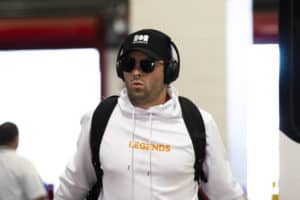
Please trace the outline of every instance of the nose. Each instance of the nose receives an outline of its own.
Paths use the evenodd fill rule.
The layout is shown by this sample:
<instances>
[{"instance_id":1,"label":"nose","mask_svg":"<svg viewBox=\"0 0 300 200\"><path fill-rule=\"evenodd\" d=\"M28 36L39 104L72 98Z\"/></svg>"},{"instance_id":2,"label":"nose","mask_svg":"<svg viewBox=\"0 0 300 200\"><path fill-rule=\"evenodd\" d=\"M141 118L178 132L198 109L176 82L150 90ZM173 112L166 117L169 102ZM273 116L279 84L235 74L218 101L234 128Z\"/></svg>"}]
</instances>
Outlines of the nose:
<instances>
[{"instance_id":1,"label":"nose","mask_svg":"<svg viewBox=\"0 0 300 200\"><path fill-rule=\"evenodd\" d=\"M133 75L137 75L142 74L142 71L140 65L140 61L136 61L133 69L132 72Z\"/></svg>"}]
</instances>

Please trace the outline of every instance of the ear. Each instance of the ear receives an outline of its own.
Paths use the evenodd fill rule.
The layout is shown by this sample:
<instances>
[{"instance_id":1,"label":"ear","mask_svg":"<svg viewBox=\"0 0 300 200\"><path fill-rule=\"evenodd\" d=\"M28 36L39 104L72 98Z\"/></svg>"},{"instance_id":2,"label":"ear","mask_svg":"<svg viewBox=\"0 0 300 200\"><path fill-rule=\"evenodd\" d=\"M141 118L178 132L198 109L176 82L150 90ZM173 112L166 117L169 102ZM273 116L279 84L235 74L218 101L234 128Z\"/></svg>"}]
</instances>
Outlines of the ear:
<instances>
[{"instance_id":1,"label":"ear","mask_svg":"<svg viewBox=\"0 0 300 200\"><path fill-rule=\"evenodd\" d=\"M14 140L13 139L11 146L12 144L12 148L16 150L18 148L19 144L19 136L17 135Z\"/></svg>"}]
</instances>

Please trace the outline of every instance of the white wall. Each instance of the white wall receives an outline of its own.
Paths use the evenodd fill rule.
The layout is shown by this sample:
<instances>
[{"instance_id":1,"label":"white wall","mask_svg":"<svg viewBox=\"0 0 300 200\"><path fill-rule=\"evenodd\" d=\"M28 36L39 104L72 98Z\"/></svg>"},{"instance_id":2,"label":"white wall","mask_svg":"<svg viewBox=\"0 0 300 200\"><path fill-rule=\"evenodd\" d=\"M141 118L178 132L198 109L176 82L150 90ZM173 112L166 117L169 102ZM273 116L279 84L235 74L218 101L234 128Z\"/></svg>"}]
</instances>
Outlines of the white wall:
<instances>
[{"instance_id":1,"label":"white wall","mask_svg":"<svg viewBox=\"0 0 300 200\"><path fill-rule=\"evenodd\" d=\"M244 188L247 184L247 177L246 173L247 169L247 92L247 69L249 65L249 50L252 44L252 17L251 0L242 1L238 0L227 0L227 14L226 33L227 40L226 47L227 61L226 65L227 69L226 73L227 87L227 121L228 129L227 136L228 140L227 144L228 148L229 156L233 172Z\"/></svg>"},{"instance_id":2,"label":"white wall","mask_svg":"<svg viewBox=\"0 0 300 200\"><path fill-rule=\"evenodd\" d=\"M284 133L280 134L280 174L279 187L280 199L287 200L296 200L300 199L300 193L299 189L300 175L299 171L300 167L300 162L299 158L300 152L300 145L297 143L288 138Z\"/></svg>"},{"instance_id":3,"label":"white wall","mask_svg":"<svg viewBox=\"0 0 300 200\"><path fill-rule=\"evenodd\" d=\"M94 109L97 105L99 100L101 84L99 68L99 52L95 49L62 49L60 50L32 50L0 51L0 89L1 93L0 104L0 123L7 121L12 121L18 126L20 134L20 143L18 149L18 153L32 161L44 182L48 184L53 184L56 190L59 181L58 179L67 164L70 160L76 149L76 144L80 128L80 120L83 114Z\"/></svg>"}]
</instances>

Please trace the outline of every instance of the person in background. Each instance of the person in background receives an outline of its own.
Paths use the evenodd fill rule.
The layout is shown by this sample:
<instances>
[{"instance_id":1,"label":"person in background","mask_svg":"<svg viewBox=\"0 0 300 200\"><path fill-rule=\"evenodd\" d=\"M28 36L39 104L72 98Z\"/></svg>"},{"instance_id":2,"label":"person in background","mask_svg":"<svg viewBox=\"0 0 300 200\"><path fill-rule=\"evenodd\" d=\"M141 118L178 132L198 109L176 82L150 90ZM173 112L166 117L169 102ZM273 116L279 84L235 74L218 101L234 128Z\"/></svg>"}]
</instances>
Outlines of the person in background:
<instances>
[{"instance_id":1,"label":"person in background","mask_svg":"<svg viewBox=\"0 0 300 200\"><path fill-rule=\"evenodd\" d=\"M20 156L16 152L19 141L19 132L17 127L14 123L10 122L6 122L0 125L0 200L47 200L47 194L45 188L37 171L32 163L28 160Z\"/></svg>"},{"instance_id":2,"label":"person in background","mask_svg":"<svg viewBox=\"0 0 300 200\"><path fill-rule=\"evenodd\" d=\"M203 166L208 181L194 180L195 174L194 162L195 156L192 142L182 116L182 110L180 105L178 92L171 83L178 78L180 61L178 51L170 37L160 31L151 29L145 29L129 34L121 46L117 58L117 64L116 69L118 77L124 82L125 86L121 91L116 105L110 117L104 133L99 151L100 162L103 173L102 180L102 185L98 199L103 200L198 200L198 188L200 187L210 200L244 200L243 192L239 184L233 176L219 132L213 117L206 111L199 109L202 115L206 131L206 155ZM77 150L75 155L60 178L60 184L55 194L54 200L83 200L97 180L96 174L91 161L90 136L92 113L83 117L81 121L82 128L78 143ZM154 145L160 145L165 148L161 151L155 150ZM172 49L176 51L176 57L172 54Z\"/></svg>"}]
</instances>

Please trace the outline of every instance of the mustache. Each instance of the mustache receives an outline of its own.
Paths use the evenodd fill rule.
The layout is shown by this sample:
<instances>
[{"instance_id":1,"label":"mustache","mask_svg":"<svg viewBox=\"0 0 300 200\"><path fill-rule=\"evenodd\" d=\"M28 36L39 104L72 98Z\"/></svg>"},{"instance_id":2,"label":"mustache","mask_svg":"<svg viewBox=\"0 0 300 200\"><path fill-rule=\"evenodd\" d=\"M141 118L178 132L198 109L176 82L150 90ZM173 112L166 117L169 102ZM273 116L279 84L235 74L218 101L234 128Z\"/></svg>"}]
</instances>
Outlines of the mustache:
<instances>
[{"instance_id":1,"label":"mustache","mask_svg":"<svg viewBox=\"0 0 300 200\"><path fill-rule=\"evenodd\" d=\"M143 83L144 82L142 78L140 77L132 77L130 80L130 82L137 81Z\"/></svg>"}]
</instances>

